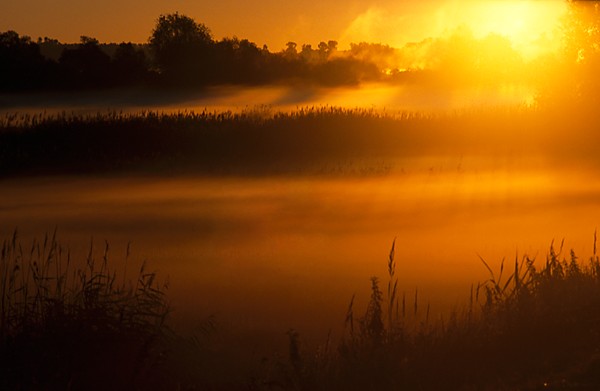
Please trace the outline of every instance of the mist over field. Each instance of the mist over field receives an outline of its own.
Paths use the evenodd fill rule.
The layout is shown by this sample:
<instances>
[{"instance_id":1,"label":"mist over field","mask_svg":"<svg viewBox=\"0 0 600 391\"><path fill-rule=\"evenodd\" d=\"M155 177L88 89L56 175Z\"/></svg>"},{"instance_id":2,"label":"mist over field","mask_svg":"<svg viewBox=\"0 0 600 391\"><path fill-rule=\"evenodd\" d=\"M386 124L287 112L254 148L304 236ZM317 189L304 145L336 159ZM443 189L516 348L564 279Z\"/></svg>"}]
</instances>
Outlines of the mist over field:
<instances>
[{"instance_id":1,"label":"mist over field","mask_svg":"<svg viewBox=\"0 0 600 391\"><path fill-rule=\"evenodd\" d=\"M595 2L524 1L432 2L372 5L344 18L345 28L334 38L308 44L290 39L276 50L236 36L219 38L202 22L179 12L159 15L146 43L105 43L85 34L77 44L46 37L36 40L11 30L0 34L0 369L0 388L13 389L232 389L348 390L479 389L594 389L598 384L600 273L596 234L600 215L600 136L597 119L600 9Z\"/></svg>"}]
</instances>

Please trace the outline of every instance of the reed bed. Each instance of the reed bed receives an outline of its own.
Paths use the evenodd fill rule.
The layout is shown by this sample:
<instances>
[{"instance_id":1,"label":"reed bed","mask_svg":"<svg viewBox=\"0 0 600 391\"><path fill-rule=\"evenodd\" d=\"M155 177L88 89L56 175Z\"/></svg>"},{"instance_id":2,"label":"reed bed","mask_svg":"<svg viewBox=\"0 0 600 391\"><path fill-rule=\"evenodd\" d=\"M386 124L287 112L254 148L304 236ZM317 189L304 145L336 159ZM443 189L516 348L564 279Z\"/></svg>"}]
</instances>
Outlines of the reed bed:
<instances>
[{"instance_id":1,"label":"reed bed","mask_svg":"<svg viewBox=\"0 0 600 391\"><path fill-rule=\"evenodd\" d=\"M119 275L109 267L108 257L109 247L107 243L99 260L97 252L92 245L86 260L77 260L57 242L55 235L47 236L41 241L34 241L30 247L23 247L15 230L13 237L2 242L0 257L0 389L12 390L116 389L156 389L149 386L166 381L155 370L162 367L170 332L166 324L169 308L165 293L166 285L158 283L156 273L148 272L143 265L134 281L127 281L123 273Z\"/></svg>"},{"instance_id":2,"label":"reed bed","mask_svg":"<svg viewBox=\"0 0 600 391\"><path fill-rule=\"evenodd\" d=\"M326 173L332 167L349 166L348 161L363 167L373 160L390 162L399 159L455 152L456 148L474 149L481 154L502 144L512 147L532 143L530 129L541 128L554 121L547 121L533 109L484 109L434 115L421 113L380 111L369 109L320 106L301 108L291 112L275 111L269 107L260 106L239 112L215 111L165 113L149 111L135 113L109 112L90 114L67 113L7 114L0 120L0 177L118 173L186 173L212 175L264 175L298 173ZM482 138L481 129L486 129L487 136Z\"/></svg>"},{"instance_id":3,"label":"reed bed","mask_svg":"<svg viewBox=\"0 0 600 391\"><path fill-rule=\"evenodd\" d=\"M299 352L300 334L290 335L290 355L287 363L282 363L279 371L266 380L265 384L279 384L283 389L306 390L589 390L600 387L600 264L596 247L587 262L582 262L573 251L564 256L562 245L557 249L553 243L542 265L529 257L516 258L509 268L504 261L496 272L482 259L483 266L491 273L489 279L471 288L469 299L463 308L454 310L449 316L432 318L428 304L420 303L417 290L411 295L401 294L395 270L395 243L388 259L388 277L385 292L379 279L371 278L371 296L363 316L357 316L354 296L348 308L345 335L336 347L329 341L315 352Z\"/></svg>"},{"instance_id":4,"label":"reed bed","mask_svg":"<svg viewBox=\"0 0 600 391\"><path fill-rule=\"evenodd\" d=\"M237 362L235 354L222 352L206 338L216 327L213 319L208 319L193 337L179 337L168 326L169 305L166 296L167 285L158 283L157 276L142 266L135 279L129 280L109 267L109 245L97 252L92 244L86 258L77 260L51 235L24 248L16 233L3 242L0 257L0 389L45 390L85 389L148 390L202 389L207 390L516 390L573 390L596 389L600 383L600 261L595 243L592 256L586 261L580 260L573 251L564 254L563 245L551 245L545 260L539 262L527 256L517 257L509 264L503 260L497 272L482 258L482 265L489 271L489 279L473 286L466 304L443 317L431 315L429 303L422 303L418 291L403 292L396 270L396 245L394 241L388 257L386 279L371 278L371 295L364 311L359 311L354 296L348 305L344 336L336 343L331 336L316 350L307 351L298 331L289 330L289 358L252 364ZM128 265L129 250L122 265Z\"/></svg>"}]
</instances>

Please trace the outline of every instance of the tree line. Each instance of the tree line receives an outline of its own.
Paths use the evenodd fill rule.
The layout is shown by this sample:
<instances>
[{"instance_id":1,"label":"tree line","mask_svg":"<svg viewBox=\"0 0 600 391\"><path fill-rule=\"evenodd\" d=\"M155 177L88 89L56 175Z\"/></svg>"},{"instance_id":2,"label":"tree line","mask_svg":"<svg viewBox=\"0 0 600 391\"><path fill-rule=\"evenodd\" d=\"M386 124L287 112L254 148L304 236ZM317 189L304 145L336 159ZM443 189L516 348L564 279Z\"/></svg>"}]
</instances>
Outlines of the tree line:
<instances>
[{"instance_id":1,"label":"tree line","mask_svg":"<svg viewBox=\"0 0 600 391\"><path fill-rule=\"evenodd\" d=\"M0 32L0 90L7 92L47 90L74 90L142 86L183 88L222 84L260 84L297 81L326 85L345 85L377 80L382 73L373 62L337 51L337 41L321 42L316 49L307 44L300 46L293 42L287 43L286 49L280 52L270 52L266 46L260 47L248 40L235 37L215 40L209 28L187 16L177 13L160 16L147 44L122 43L118 44L103 44L93 37L82 36L78 44L65 44L53 39L46 38L35 41L14 31Z\"/></svg>"},{"instance_id":2,"label":"tree line","mask_svg":"<svg viewBox=\"0 0 600 391\"><path fill-rule=\"evenodd\" d=\"M204 86L229 84L250 85L281 83L298 83L328 86L353 85L363 82L383 81L402 84L429 84L445 88L487 85L494 86L527 84L537 88L540 97L560 99L569 95L568 99L596 97L600 80L596 71L600 62L600 8L596 2L570 1L568 13L562 24L564 46L562 52L551 56L546 55L531 61L525 61L509 40L500 36L474 37L472 33L460 29L445 37L427 39L396 48L380 44L365 43L351 44L349 50L339 50L337 42L332 40L320 42L316 47L288 42L280 52L271 52L266 46L260 47L247 39L231 38L215 39L207 26L179 13L160 15L147 42L143 44L124 43L114 44L99 43L95 38L82 36L78 44L65 44L50 38L39 38L35 41L14 31L0 32L0 92L77 90L144 86L155 88L196 88Z\"/></svg>"}]
</instances>

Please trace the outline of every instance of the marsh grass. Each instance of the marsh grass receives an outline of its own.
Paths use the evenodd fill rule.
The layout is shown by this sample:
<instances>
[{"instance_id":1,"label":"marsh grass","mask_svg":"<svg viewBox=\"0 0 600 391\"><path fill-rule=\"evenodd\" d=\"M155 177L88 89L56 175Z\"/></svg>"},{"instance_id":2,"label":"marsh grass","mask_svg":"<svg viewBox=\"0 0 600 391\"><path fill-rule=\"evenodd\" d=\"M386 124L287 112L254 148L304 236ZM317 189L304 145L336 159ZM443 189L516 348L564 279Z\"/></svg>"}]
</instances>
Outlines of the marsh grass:
<instances>
[{"instance_id":1,"label":"marsh grass","mask_svg":"<svg viewBox=\"0 0 600 391\"><path fill-rule=\"evenodd\" d=\"M430 303L422 303L419 290L404 292L397 273L395 240L388 255L386 282L374 277L370 279L371 294L364 311L358 310L356 297L352 297L347 309L344 334L337 344L329 334L325 343L314 350L307 348L297 330L288 331L289 358L254 363L242 362L240 353L224 353L221 345L211 343L209 336L217 327L213 318L208 318L191 338L178 336L168 326L169 307L166 296L167 283L159 284L156 274L142 266L134 279L128 279L126 271L130 256L127 248L121 274L110 268L108 243L98 250L92 243L86 257L75 259L58 242L54 233L24 248L16 233L3 242L0 259L0 389L45 390L89 389L142 390L203 389L209 390L270 389L314 390L489 390L596 389L600 384L600 263L595 236L593 252L586 262L553 242L543 263L525 255L509 263L502 261L497 272L486 260L480 259L490 278L472 287L466 304L444 316L431 316Z\"/></svg>"},{"instance_id":2,"label":"marsh grass","mask_svg":"<svg viewBox=\"0 0 600 391\"><path fill-rule=\"evenodd\" d=\"M258 107L237 112L215 111L164 113L145 111L136 113L108 112L93 114L60 113L56 114L5 114L0 120L0 177L104 173L188 173L210 175L336 174L370 175L390 172L397 160L447 153L455 153L456 149L472 149L480 153L496 150L499 145L505 145L513 151L515 145L530 145L535 142L536 129L552 129L557 123L532 109L487 109L434 115L421 113L376 111L371 109L353 109L326 106L302 108L289 112L277 112L268 107ZM486 129L486 137L481 137L481 129Z\"/></svg>"},{"instance_id":3,"label":"marsh grass","mask_svg":"<svg viewBox=\"0 0 600 391\"><path fill-rule=\"evenodd\" d=\"M300 355L295 349L283 381L287 389L327 390L480 390L597 389L600 383L600 262L597 251L595 234L593 255L583 263L572 250L564 256L562 243L558 248L552 243L545 261L540 264L528 256L517 257L509 267L503 262L496 273L483 258L482 263L489 273L487 280L471 288L469 299L463 308L456 309L449 315L431 320L429 305L423 306L416 291L409 305L406 294L400 294L395 268L395 241L392 245L388 261L387 291L382 293L380 279L371 278L371 297L362 316L356 316L355 297L351 300L346 317L346 332L336 349L332 349L328 340L326 349ZM297 347L300 336L296 333L291 341Z\"/></svg>"},{"instance_id":4,"label":"marsh grass","mask_svg":"<svg viewBox=\"0 0 600 391\"><path fill-rule=\"evenodd\" d=\"M134 281L128 281L124 272L120 275L110 268L108 259L109 247L107 243L100 257L92 244L87 258L82 261L72 259L71 254L58 243L55 234L24 248L15 232L13 236L1 244L0 263L0 388L8 390L51 389L155 389L167 380L163 378L170 331L166 324L169 308L165 293L166 285L158 283L156 273L148 272L143 265Z\"/></svg>"}]
</instances>

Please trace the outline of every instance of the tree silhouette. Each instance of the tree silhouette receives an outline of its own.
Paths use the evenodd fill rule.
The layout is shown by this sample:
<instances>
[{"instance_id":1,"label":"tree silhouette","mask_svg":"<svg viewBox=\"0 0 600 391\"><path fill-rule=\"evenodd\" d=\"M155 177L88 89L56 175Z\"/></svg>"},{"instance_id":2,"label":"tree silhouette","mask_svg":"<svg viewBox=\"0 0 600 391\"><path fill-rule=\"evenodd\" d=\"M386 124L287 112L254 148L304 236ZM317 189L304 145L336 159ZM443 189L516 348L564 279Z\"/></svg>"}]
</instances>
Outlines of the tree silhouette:
<instances>
[{"instance_id":1,"label":"tree silhouette","mask_svg":"<svg viewBox=\"0 0 600 391\"><path fill-rule=\"evenodd\" d=\"M0 34L0 90L7 90L32 89L38 88L45 83L49 67L48 63L40 53L39 45L31 41L30 37L26 36L20 36L14 31L8 31Z\"/></svg>"},{"instance_id":2,"label":"tree silhouette","mask_svg":"<svg viewBox=\"0 0 600 391\"><path fill-rule=\"evenodd\" d=\"M148 72L146 54L141 50L136 49L132 43L121 43L117 48L114 55L112 63L113 75L114 82L119 85L137 84L145 80Z\"/></svg>"},{"instance_id":3,"label":"tree silhouette","mask_svg":"<svg viewBox=\"0 0 600 391\"><path fill-rule=\"evenodd\" d=\"M327 44L328 46L328 52L331 54L337 51L338 42L334 40L329 40Z\"/></svg>"},{"instance_id":4,"label":"tree silhouette","mask_svg":"<svg viewBox=\"0 0 600 391\"><path fill-rule=\"evenodd\" d=\"M254 84L267 81L268 55L268 51L261 49L254 43L246 39L241 40L236 37L232 38L225 38L216 43L215 58L215 73L213 74L216 82L237 83L247 83Z\"/></svg>"},{"instance_id":5,"label":"tree silhouette","mask_svg":"<svg viewBox=\"0 0 600 391\"><path fill-rule=\"evenodd\" d=\"M600 102L600 78L598 71L600 64L600 4L596 1L568 0L568 11L562 22L563 46L560 81L557 86L553 86L555 91L545 91L545 98L557 101L568 101L579 105L585 102L589 104Z\"/></svg>"},{"instance_id":6,"label":"tree silhouette","mask_svg":"<svg viewBox=\"0 0 600 391\"><path fill-rule=\"evenodd\" d=\"M81 36L79 45L73 49L68 48L64 49L59 59L59 63L66 74L67 83L69 87L74 88L80 87L87 88L103 88L108 86L113 83L110 79L110 57L100 49L99 42L94 38L85 36Z\"/></svg>"},{"instance_id":7,"label":"tree silhouette","mask_svg":"<svg viewBox=\"0 0 600 391\"><path fill-rule=\"evenodd\" d=\"M295 58L297 55L297 46L296 42L293 42L291 41L286 43L286 48L284 52L285 55L290 58Z\"/></svg>"},{"instance_id":8,"label":"tree silhouette","mask_svg":"<svg viewBox=\"0 0 600 391\"><path fill-rule=\"evenodd\" d=\"M282 52L271 53L266 46L260 47L247 39L225 38L219 41L214 41L209 28L185 15L174 13L159 16L146 46L127 43L100 43L95 38L82 36L79 44L65 44L50 38L38 38L37 43L11 30L0 34L0 90L6 91L68 89L94 89L145 85L155 88L191 88L209 85L228 84L257 84L291 82L303 82L328 85L353 84L367 80L378 80L380 73L371 57L356 55L354 46L350 51L337 51L337 41L321 41L315 49L309 44L300 45L290 41Z\"/></svg>"},{"instance_id":9,"label":"tree silhouette","mask_svg":"<svg viewBox=\"0 0 600 391\"><path fill-rule=\"evenodd\" d=\"M564 36L565 52L569 60L581 63L597 54L600 50L600 5L595 1L576 1L570 0L566 16L563 21L562 27Z\"/></svg>"},{"instance_id":10,"label":"tree silhouette","mask_svg":"<svg viewBox=\"0 0 600 391\"><path fill-rule=\"evenodd\" d=\"M337 50L337 48L338 42L336 41L330 40L326 43L323 41L319 43L318 48L319 57L321 61L325 61L329 59Z\"/></svg>"},{"instance_id":11,"label":"tree silhouette","mask_svg":"<svg viewBox=\"0 0 600 391\"><path fill-rule=\"evenodd\" d=\"M196 23L192 18L178 13L160 15L150 38L149 43L153 53L156 65L161 73L169 80L173 82L185 82L198 81L201 73L206 72L209 65L211 50L214 42L210 30L203 24Z\"/></svg>"},{"instance_id":12,"label":"tree silhouette","mask_svg":"<svg viewBox=\"0 0 600 391\"><path fill-rule=\"evenodd\" d=\"M306 61L310 62L314 62L318 61L318 56L312 48L312 44L303 44L302 47L300 54L302 58Z\"/></svg>"}]
</instances>

